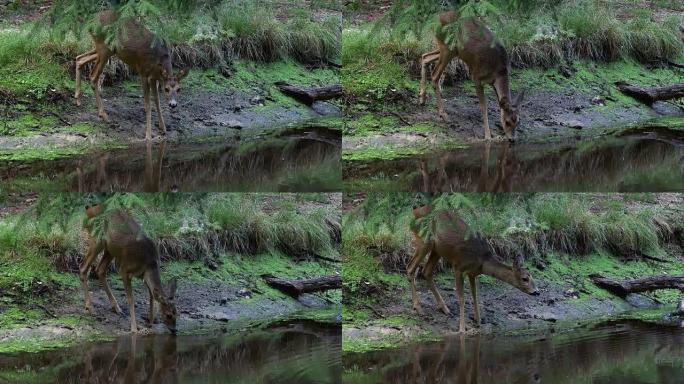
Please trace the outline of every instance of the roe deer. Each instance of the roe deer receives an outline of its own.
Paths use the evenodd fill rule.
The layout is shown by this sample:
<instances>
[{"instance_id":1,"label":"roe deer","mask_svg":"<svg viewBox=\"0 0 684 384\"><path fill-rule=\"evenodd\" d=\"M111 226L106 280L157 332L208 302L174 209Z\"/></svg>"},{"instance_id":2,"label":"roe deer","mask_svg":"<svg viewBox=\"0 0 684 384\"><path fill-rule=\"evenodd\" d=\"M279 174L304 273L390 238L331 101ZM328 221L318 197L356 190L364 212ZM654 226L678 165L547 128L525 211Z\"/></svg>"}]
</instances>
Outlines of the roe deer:
<instances>
[{"instance_id":1,"label":"roe deer","mask_svg":"<svg viewBox=\"0 0 684 384\"><path fill-rule=\"evenodd\" d=\"M467 66L475 87L483 117L485 139L491 139L487 110L487 102L484 92L483 84L491 84L496 92L501 112L501 124L507 138L512 141L514 132L518 124L518 109L523 97L523 92L512 101L509 87L510 63L506 50L487 27L476 18L469 18L459 21L457 12L452 11L439 14L439 22L444 27L455 22L463 23L461 24L454 48L450 48L443 33L436 34L436 41L437 49L422 55L421 62L420 104L424 106L426 97L426 68L429 63L438 61L432 75L432 80L436 95L439 114L445 121L448 117L444 109L441 85L443 73L450 61L456 57L460 58Z\"/></svg>"},{"instance_id":2,"label":"roe deer","mask_svg":"<svg viewBox=\"0 0 684 384\"><path fill-rule=\"evenodd\" d=\"M104 121L108 121L108 116L104 109L100 93L100 77L105 65L110 57L116 55L141 76L146 116L146 140L151 140L151 119L150 92L157 108L159 129L162 135L167 131L160 106L158 90L160 86L164 89L170 108L175 108L177 104L177 96L180 91L180 82L188 73L187 69L181 70L177 75L173 74L170 49L151 31L133 19L123 21L123 31L117 32L118 44L114 47L108 46L105 41L106 37L105 33L91 32L95 47L94 49L76 57L76 74L75 97L77 105L81 106L81 67L90 61L96 61L91 77L91 82L95 95L99 115ZM102 26L111 26L117 22L118 14L112 10L102 12L97 15Z\"/></svg>"},{"instance_id":3,"label":"roe deer","mask_svg":"<svg viewBox=\"0 0 684 384\"><path fill-rule=\"evenodd\" d=\"M411 228L416 249L407 267L407 274L411 285L413 306L418 313L422 314L422 308L417 297L416 282L418 267L428 254L429 256L423 273L428 283L428 286L435 297L439 307L445 314L450 315L449 310L436 287L433 280L433 274L440 257L452 265L455 277L456 291L459 299L460 311L460 317L459 332L465 332L464 274L468 274L473 302L473 307L476 324L480 326L480 318L477 297L477 276L481 274L492 276L513 286L528 294L535 295L539 294L529 273L524 267L520 257L515 259L513 266L508 266L498 261L494 256L485 240L479 236L469 233L468 225L453 213L445 211L437 214L434 221L431 225L432 237L428 240L424 240L419 233L419 229L415 224ZM414 209L413 214L416 219L424 217L432 211L433 205L426 205Z\"/></svg>"},{"instance_id":4,"label":"roe deer","mask_svg":"<svg viewBox=\"0 0 684 384\"><path fill-rule=\"evenodd\" d=\"M91 223L86 222L85 228L88 234L88 247L85 258L79 267L80 277L85 297L85 309L92 314L93 310L88 284L88 276L92 265L99 253L104 251L103 256L96 269L99 278L111 303L113 312L121 314L121 310L107 283L107 270L113 260L117 269L122 278L128 301L131 323L131 332L136 334L137 330L133 292L131 282L132 277L139 277L143 279L148 289L150 296L149 324L153 324L155 318L154 301L159 302L164 324L172 333L176 332L177 311L175 306L176 278L171 280L166 294L162 286L159 268L159 260L157 250L153 242L145 235L137 222L124 211L115 211L107 220L104 237L99 239L93 235ZM90 207L86 207L86 218L90 219L104 213L104 206L100 204Z\"/></svg>"}]
</instances>

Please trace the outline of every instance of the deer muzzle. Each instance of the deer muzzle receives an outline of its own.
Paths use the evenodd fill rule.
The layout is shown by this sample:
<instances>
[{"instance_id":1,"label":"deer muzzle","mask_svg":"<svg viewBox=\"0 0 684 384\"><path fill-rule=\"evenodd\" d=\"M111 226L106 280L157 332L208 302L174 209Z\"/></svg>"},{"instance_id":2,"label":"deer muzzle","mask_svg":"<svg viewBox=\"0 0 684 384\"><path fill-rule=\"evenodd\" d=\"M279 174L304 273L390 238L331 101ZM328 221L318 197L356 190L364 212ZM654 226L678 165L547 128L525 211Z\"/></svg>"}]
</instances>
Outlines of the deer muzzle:
<instances>
[{"instance_id":1,"label":"deer muzzle","mask_svg":"<svg viewBox=\"0 0 684 384\"><path fill-rule=\"evenodd\" d=\"M177 101L174 99L172 99L169 103L169 107L173 109L175 109L177 106Z\"/></svg>"}]
</instances>

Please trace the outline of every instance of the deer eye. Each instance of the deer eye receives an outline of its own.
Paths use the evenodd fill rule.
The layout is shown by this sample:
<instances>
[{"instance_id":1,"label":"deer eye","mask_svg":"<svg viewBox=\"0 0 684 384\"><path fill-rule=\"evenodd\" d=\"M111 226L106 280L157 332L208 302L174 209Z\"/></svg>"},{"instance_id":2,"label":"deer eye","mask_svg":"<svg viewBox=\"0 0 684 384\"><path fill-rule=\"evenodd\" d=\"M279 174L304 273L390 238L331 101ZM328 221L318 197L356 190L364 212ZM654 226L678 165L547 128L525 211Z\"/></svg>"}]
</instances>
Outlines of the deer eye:
<instances>
[{"instance_id":1,"label":"deer eye","mask_svg":"<svg viewBox=\"0 0 684 384\"><path fill-rule=\"evenodd\" d=\"M165 88L166 92L169 92L171 90L169 89L171 88L167 87Z\"/></svg>"}]
</instances>

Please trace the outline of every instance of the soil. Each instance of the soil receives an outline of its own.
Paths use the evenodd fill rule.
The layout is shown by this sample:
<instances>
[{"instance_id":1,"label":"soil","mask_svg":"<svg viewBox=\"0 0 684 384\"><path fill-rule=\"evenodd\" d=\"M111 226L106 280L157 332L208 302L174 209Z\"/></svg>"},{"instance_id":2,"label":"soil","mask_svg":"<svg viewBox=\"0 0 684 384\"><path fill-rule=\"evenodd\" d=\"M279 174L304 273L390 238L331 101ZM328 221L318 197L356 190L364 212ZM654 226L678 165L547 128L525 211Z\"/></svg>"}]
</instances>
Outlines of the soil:
<instances>
[{"instance_id":1,"label":"soil","mask_svg":"<svg viewBox=\"0 0 684 384\"><path fill-rule=\"evenodd\" d=\"M537 90L526 91L520 111L520 121L514 137L518 141L537 141L552 138L573 138L594 130L598 135L607 128L618 127L665 116L684 116L684 110L674 105L664 102L657 102L650 108L646 106L615 106L608 112L598 109L601 96L574 90L561 92ZM449 116L448 122L441 119L437 113L435 97L431 94L424 106L417 106L417 100L401 108L400 117L407 123L413 124L427 122L433 123L439 128L434 132L409 133L403 132L376 134L369 137L345 136L343 142L343 151L352 151L370 147L397 146L419 147L424 146L432 147L451 139L463 143L481 142L484 137L483 121L477 97L473 91L465 89L460 83L452 87L445 87L443 92L446 112ZM487 91L489 124L494 140L505 140L504 132L500 122L500 111L493 92Z\"/></svg>"}]
</instances>

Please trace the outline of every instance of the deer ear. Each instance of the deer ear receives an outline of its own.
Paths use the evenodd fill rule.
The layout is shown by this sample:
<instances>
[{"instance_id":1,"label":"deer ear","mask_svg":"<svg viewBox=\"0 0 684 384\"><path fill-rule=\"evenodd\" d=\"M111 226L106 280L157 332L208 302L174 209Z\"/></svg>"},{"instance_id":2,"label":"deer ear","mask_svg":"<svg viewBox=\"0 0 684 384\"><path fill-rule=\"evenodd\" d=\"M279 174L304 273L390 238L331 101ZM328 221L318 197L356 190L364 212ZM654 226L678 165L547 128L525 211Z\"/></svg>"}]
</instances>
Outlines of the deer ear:
<instances>
[{"instance_id":1,"label":"deer ear","mask_svg":"<svg viewBox=\"0 0 684 384\"><path fill-rule=\"evenodd\" d=\"M177 80L179 81L186 77L189 72L189 70L188 68L184 68L180 70L177 76Z\"/></svg>"},{"instance_id":2,"label":"deer ear","mask_svg":"<svg viewBox=\"0 0 684 384\"><path fill-rule=\"evenodd\" d=\"M519 270L521 270L523 267L523 261L522 256L519 255L515 257L513 264L514 269Z\"/></svg>"},{"instance_id":3,"label":"deer ear","mask_svg":"<svg viewBox=\"0 0 684 384\"><path fill-rule=\"evenodd\" d=\"M168 293L169 299L173 300L175 298L177 286L177 278L175 277L171 279L168 285Z\"/></svg>"}]
</instances>

